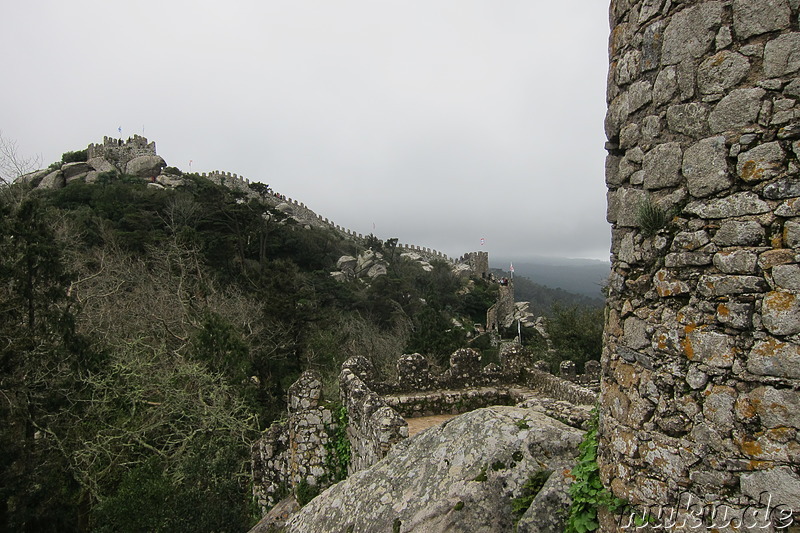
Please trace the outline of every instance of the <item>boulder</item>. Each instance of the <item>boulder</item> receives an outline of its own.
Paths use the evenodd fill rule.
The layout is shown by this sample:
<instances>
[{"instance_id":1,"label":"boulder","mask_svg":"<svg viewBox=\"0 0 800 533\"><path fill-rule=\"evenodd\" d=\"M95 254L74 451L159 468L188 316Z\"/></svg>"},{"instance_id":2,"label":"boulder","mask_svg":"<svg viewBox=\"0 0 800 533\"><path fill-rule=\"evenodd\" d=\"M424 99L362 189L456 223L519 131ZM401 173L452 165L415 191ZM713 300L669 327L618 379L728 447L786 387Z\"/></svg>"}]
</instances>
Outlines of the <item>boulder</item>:
<instances>
[{"instance_id":1,"label":"boulder","mask_svg":"<svg viewBox=\"0 0 800 533\"><path fill-rule=\"evenodd\" d=\"M33 184L35 186L45 177L53 171L48 168L39 170L25 174L19 177L15 180L16 182Z\"/></svg>"},{"instance_id":2,"label":"boulder","mask_svg":"<svg viewBox=\"0 0 800 533\"><path fill-rule=\"evenodd\" d=\"M357 263L357 259L351 256L346 255L339 258L337 262L337 268L344 273L348 275L353 275L355 272L355 268Z\"/></svg>"},{"instance_id":3,"label":"boulder","mask_svg":"<svg viewBox=\"0 0 800 533\"><path fill-rule=\"evenodd\" d=\"M88 160L87 163L91 168L99 173L106 172L117 171L116 167L112 164L102 157L96 157Z\"/></svg>"},{"instance_id":4,"label":"boulder","mask_svg":"<svg viewBox=\"0 0 800 533\"><path fill-rule=\"evenodd\" d=\"M184 185L185 181L182 177L170 174L160 174L156 179L156 183L160 184L166 187L172 188Z\"/></svg>"},{"instance_id":5,"label":"boulder","mask_svg":"<svg viewBox=\"0 0 800 533\"><path fill-rule=\"evenodd\" d=\"M55 170L44 177L38 185L36 189L59 189L64 187L66 183L63 173L59 170Z\"/></svg>"},{"instance_id":6,"label":"boulder","mask_svg":"<svg viewBox=\"0 0 800 533\"><path fill-rule=\"evenodd\" d=\"M421 433L396 445L383 460L330 488L309 503L286 524L287 532L353 532L392 531L433 533L447 531L482 532L513 531L515 519L511 500L522 496L526 482L535 477L546 481L519 522L525 531L562 531L569 500L565 491L583 433L532 409L497 406L472 411Z\"/></svg>"},{"instance_id":7,"label":"boulder","mask_svg":"<svg viewBox=\"0 0 800 533\"><path fill-rule=\"evenodd\" d=\"M64 164L61 169L65 179L68 182L83 176L93 169L85 162L74 162Z\"/></svg>"},{"instance_id":8,"label":"boulder","mask_svg":"<svg viewBox=\"0 0 800 533\"><path fill-rule=\"evenodd\" d=\"M162 157L152 154L154 155L142 155L130 160L127 164L125 171L127 174L144 178L152 178L159 175L164 167L166 167L166 163Z\"/></svg>"}]
</instances>

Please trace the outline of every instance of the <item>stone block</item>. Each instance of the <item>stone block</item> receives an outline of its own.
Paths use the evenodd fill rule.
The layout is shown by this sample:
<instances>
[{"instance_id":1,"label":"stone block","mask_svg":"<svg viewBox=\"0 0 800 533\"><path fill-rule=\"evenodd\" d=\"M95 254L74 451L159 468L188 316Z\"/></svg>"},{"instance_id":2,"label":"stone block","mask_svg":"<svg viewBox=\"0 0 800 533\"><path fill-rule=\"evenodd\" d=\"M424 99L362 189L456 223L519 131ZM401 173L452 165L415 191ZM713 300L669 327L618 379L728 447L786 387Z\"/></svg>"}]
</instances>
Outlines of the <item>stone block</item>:
<instances>
[{"instance_id":1,"label":"stone block","mask_svg":"<svg viewBox=\"0 0 800 533\"><path fill-rule=\"evenodd\" d=\"M764 54L764 72L767 77L779 77L796 72L800 69L800 33L796 32L782 35L768 42L765 47Z\"/></svg>"},{"instance_id":2,"label":"stone block","mask_svg":"<svg viewBox=\"0 0 800 533\"><path fill-rule=\"evenodd\" d=\"M800 396L793 389L778 389L768 386L763 386L755 389L749 394L750 401L756 414L760 419L762 426L766 428L791 427L800 428Z\"/></svg>"},{"instance_id":3,"label":"stone block","mask_svg":"<svg viewBox=\"0 0 800 533\"><path fill-rule=\"evenodd\" d=\"M723 302L717 305L715 317L721 324L738 329L750 329L752 326L753 304L747 303Z\"/></svg>"},{"instance_id":4,"label":"stone block","mask_svg":"<svg viewBox=\"0 0 800 533\"><path fill-rule=\"evenodd\" d=\"M765 327L769 332L775 335L792 335L800 332L800 301L797 294L791 292L777 291L772 291L765 295L762 304L762 320Z\"/></svg>"},{"instance_id":5,"label":"stone block","mask_svg":"<svg viewBox=\"0 0 800 533\"><path fill-rule=\"evenodd\" d=\"M754 246L762 244L765 238L765 230L763 226L755 221L742 221L728 220L721 223L719 228L712 239L715 244L722 246Z\"/></svg>"},{"instance_id":6,"label":"stone block","mask_svg":"<svg viewBox=\"0 0 800 533\"><path fill-rule=\"evenodd\" d=\"M694 252L682 252L678 253L670 253L665 256L664 266L668 268L676 268L694 266L704 266L712 263L712 254L708 253Z\"/></svg>"},{"instance_id":7,"label":"stone block","mask_svg":"<svg viewBox=\"0 0 800 533\"><path fill-rule=\"evenodd\" d=\"M781 506L776 511L784 510L780 515L773 513L773 517L783 517L786 521L781 524L791 525L791 510L787 516L785 510L789 509L796 510L800 508L800 478L789 466L781 466L766 470L761 470L741 475L740 484L742 492L755 501L762 501L765 493L770 495L775 506Z\"/></svg>"},{"instance_id":8,"label":"stone block","mask_svg":"<svg viewBox=\"0 0 800 533\"><path fill-rule=\"evenodd\" d=\"M794 264L785 264L781 265L777 265L772 268L772 274L774 283L779 287L787 290L800 292L800 265Z\"/></svg>"},{"instance_id":9,"label":"stone block","mask_svg":"<svg viewBox=\"0 0 800 533\"><path fill-rule=\"evenodd\" d=\"M691 195L697 198L702 198L727 189L733 183L728 173L727 154L727 149L724 137L718 136L701 140L687 149L684 154L682 166L682 170L687 182L687 187Z\"/></svg>"},{"instance_id":10,"label":"stone block","mask_svg":"<svg viewBox=\"0 0 800 533\"><path fill-rule=\"evenodd\" d=\"M674 142L657 145L646 154L643 161L643 169L645 173L644 186L648 189L657 189L674 186L679 184L681 180L680 172L682 161L682 151L679 143Z\"/></svg>"},{"instance_id":11,"label":"stone block","mask_svg":"<svg viewBox=\"0 0 800 533\"><path fill-rule=\"evenodd\" d=\"M633 113L652 101L652 84L648 81L644 80L632 84L628 90L628 113Z\"/></svg>"},{"instance_id":12,"label":"stone block","mask_svg":"<svg viewBox=\"0 0 800 533\"><path fill-rule=\"evenodd\" d=\"M771 211L770 206L755 194L751 192L739 192L723 198L715 199L708 201L698 201L692 202L684 208L688 213L696 215L702 218L713 219L720 219L751 215L762 214Z\"/></svg>"},{"instance_id":13,"label":"stone block","mask_svg":"<svg viewBox=\"0 0 800 533\"><path fill-rule=\"evenodd\" d=\"M711 1L689 7L675 14L670 20L664 32L662 51L662 65L669 65L676 64L686 59L702 57L709 51L716 36L716 30L722 22L722 2L716 1Z\"/></svg>"},{"instance_id":14,"label":"stone block","mask_svg":"<svg viewBox=\"0 0 800 533\"><path fill-rule=\"evenodd\" d=\"M725 296L741 294L762 293L768 291L768 286L763 278L759 276L733 275L705 275L699 279L697 287L699 294L706 296Z\"/></svg>"},{"instance_id":15,"label":"stone block","mask_svg":"<svg viewBox=\"0 0 800 533\"><path fill-rule=\"evenodd\" d=\"M795 249L800 248L800 222L792 220L793 221L787 221L784 226L784 230L783 239L785 243Z\"/></svg>"},{"instance_id":16,"label":"stone block","mask_svg":"<svg viewBox=\"0 0 800 533\"><path fill-rule=\"evenodd\" d=\"M730 368L733 364L735 358L736 350L734 340L731 336L721 333L713 331L707 331L698 328L688 333L684 342L684 353L689 360L695 362L702 362L710 366L722 368Z\"/></svg>"},{"instance_id":17,"label":"stone block","mask_svg":"<svg viewBox=\"0 0 800 533\"><path fill-rule=\"evenodd\" d=\"M637 50L631 50L626 52L617 64L616 79L618 85L626 85L634 81L639 77L641 70L641 51Z\"/></svg>"},{"instance_id":18,"label":"stone block","mask_svg":"<svg viewBox=\"0 0 800 533\"><path fill-rule=\"evenodd\" d=\"M663 45L664 25L664 21L657 21L647 26L643 34L642 46L641 67L642 72L646 72L657 68L660 64L661 52ZM645 0L646 4L660 3L663 0Z\"/></svg>"},{"instance_id":19,"label":"stone block","mask_svg":"<svg viewBox=\"0 0 800 533\"><path fill-rule=\"evenodd\" d=\"M736 390L732 387L715 385L705 391L703 403L703 414L707 420L726 430L733 426L734 419L733 414L733 409L737 396Z\"/></svg>"},{"instance_id":20,"label":"stone block","mask_svg":"<svg viewBox=\"0 0 800 533\"><path fill-rule=\"evenodd\" d=\"M795 261L795 252L788 249L772 249L764 252L759 255L758 264L762 269L767 270L779 265L784 265L796 262Z\"/></svg>"},{"instance_id":21,"label":"stone block","mask_svg":"<svg viewBox=\"0 0 800 533\"><path fill-rule=\"evenodd\" d=\"M800 379L800 345L781 341L772 337L756 342L748 355L747 364L747 370L753 374L793 379Z\"/></svg>"},{"instance_id":22,"label":"stone block","mask_svg":"<svg viewBox=\"0 0 800 533\"><path fill-rule=\"evenodd\" d=\"M765 187L763 193L764 197L771 200L775 200L796 197L800 197L800 179L792 177L786 177L769 184Z\"/></svg>"},{"instance_id":23,"label":"stone block","mask_svg":"<svg viewBox=\"0 0 800 533\"><path fill-rule=\"evenodd\" d=\"M734 30L738 39L743 39L769 32L789 28L791 11L787 0L760 0L756 3L749 0L733 0L733 14Z\"/></svg>"},{"instance_id":24,"label":"stone block","mask_svg":"<svg viewBox=\"0 0 800 533\"><path fill-rule=\"evenodd\" d=\"M607 220L611 223L615 223L619 226L624 227L638 227L638 207L645 197L645 192L641 190L628 188L621 188L615 191L609 191L607 194Z\"/></svg>"},{"instance_id":25,"label":"stone block","mask_svg":"<svg viewBox=\"0 0 800 533\"><path fill-rule=\"evenodd\" d=\"M698 88L701 94L707 94L724 93L741 82L747 74L750 68L750 62L745 56L731 51L724 50L702 61L698 69Z\"/></svg>"},{"instance_id":26,"label":"stone block","mask_svg":"<svg viewBox=\"0 0 800 533\"><path fill-rule=\"evenodd\" d=\"M664 104L670 102L678 90L677 70L675 66L670 66L661 70L658 74L655 81L653 91L653 101L655 105L659 106Z\"/></svg>"},{"instance_id":27,"label":"stone block","mask_svg":"<svg viewBox=\"0 0 800 533\"><path fill-rule=\"evenodd\" d=\"M782 203L778 208L774 211L777 216L789 218L794 217L800 216L800 198L791 198Z\"/></svg>"},{"instance_id":28,"label":"stone block","mask_svg":"<svg viewBox=\"0 0 800 533\"><path fill-rule=\"evenodd\" d=\"M739 154L737 168L738 176L745 182L752 183L767 180L775 177L784 171L784 167L786 155L778 142L770 142L758 146L746 152Z\"/></svg>"},{"instance_id":29,"label":"stone block","mask_svg":"<svg viewBox=\"0 0 800 533\"><path fill-rule=\"evenodd\" d=\"M646 322L635 317L628 317L623 324L624 334L623 339L626 346L635 350L642 349L650 345L650 341Z\"/></svg>"},{"instance_id":30,"label":"stone block","mask_svg":"<svg viewBox=\"0 0 800 533\"><path fill-rule=\"evenodd\" d=\"M663 298L668 297L680 296L689 292L692 288L686 282L676 278L674 278L668 270L662 269L657 272L654 276L654 286L658 295Z\"/></svg>"},{"instance_id":31,"label":"stone block","mask_svg":"<svg viewBox=\"0 0 800 533\"><path fill-rule=\"evenodd\" d=\"M722 272L728 274L755 274L757 271L758 261L758 257L755 253L748 250L734 250L718 252L714 255L713 262L714 266Z\"/></svg>"},{"instance_id":32,"label":"stone block","mask_svg":"<svg viewBox=\"0 0 800 533\"><path fill-rule=\"evenodd\" d=\"M734 89L718 103L709 115L709 125L711 133L716 133L734 130L739 130L747 126L755 124L761 107L761 101L766 93L765 89L757 88Z\"/></svg>"},{"instance_id":33,"label":"stone block","mask_svg":"<svg viewBox=\"0 0 800 533\"><path fill-rule=\"evenodd\" d=\"M709 112L707 106L696 102L685 104L679 104L670 106L667 110L666 118L668 127L671 131L684 134L693 137L697 137L703 135L708 129L708 120Z\"/></svg>"}]
</instances>

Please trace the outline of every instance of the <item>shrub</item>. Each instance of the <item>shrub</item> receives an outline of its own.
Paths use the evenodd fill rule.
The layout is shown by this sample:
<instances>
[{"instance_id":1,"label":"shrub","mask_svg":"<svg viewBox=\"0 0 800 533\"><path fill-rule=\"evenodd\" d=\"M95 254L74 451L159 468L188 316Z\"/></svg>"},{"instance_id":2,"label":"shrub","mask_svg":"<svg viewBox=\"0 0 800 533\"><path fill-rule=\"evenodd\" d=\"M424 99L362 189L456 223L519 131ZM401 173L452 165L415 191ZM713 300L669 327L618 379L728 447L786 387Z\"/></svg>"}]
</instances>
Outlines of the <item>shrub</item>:
<instances>
[{"instance_id":1,"label":"shrub","mask_svg":"<svg viewBox=\"0 0 800 533\"><path fill-rule=\"evenodd\" d=\"M668 213L648 196L643 199L638 206L637 217L637 221L645 237L649 237L655 235L658 231L666 226L669 221L669 217Z\"/></svg>"},{"instance_id":2,"label":"shrub","mask_svg":"<svg viewBox=\"0 0 800 533\"><path fill-rule=\"evenodd\" d=\"M62 163L67 164L65 163L82 162L86 162L88 158L88 153L86 149L78 151L69 151L62 154Z\"/></svg>"}]
</instances>

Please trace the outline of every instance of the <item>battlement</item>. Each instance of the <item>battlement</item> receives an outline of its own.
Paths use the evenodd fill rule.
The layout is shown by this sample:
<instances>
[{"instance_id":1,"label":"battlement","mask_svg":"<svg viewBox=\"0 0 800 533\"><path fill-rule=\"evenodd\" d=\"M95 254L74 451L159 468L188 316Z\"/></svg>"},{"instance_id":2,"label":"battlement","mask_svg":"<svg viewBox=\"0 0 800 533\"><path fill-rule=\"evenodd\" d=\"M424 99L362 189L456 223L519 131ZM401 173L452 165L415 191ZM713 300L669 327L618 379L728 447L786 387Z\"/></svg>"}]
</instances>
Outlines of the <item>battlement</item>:
<instances>
[{"instance_id":1,"label":"battlement","mask_svg":"<svg viewBox=\"0 0 800 533\"><path fill-rule=\"evenodd\" d=\"M150 142L146 137L135 135L125 140L104 136L102 144L89 144L87 148L87 158L90 159L101 157L116 165L119 168L124 168L128 161L136 157L143 155L156 155L156 145L154 141Z\"/></svg>"},{"instance_id":2,"label":"battlement","mask_svg":"<svg viewBox=\"0 0 800 533\"><path fill-rule=\"evenodd\" d=\"M585 425L598 394L581 384L596 384L599 377L599 363L587 364L587 376L576 375L574 362L565 361L561 367L562 376L558 377L540 369L541 362L533 363L528 353L518 344L505 344L500 351L500 364L481 365L481 354L471 349L459 349L451 355L448 368L435 376L431 371L431 365L425 357L416 353L401 356L397 362L397 380L380 381L372 364L365 357L353 357L344 362L339 378L340 400L347 413L348 426L346 432L351 451L348 475L367 468L387 455L395 445L409 437L408 419L424 416L447 414L455 415L488 406L521 404L578 427ZM327 457L330 442L337 428L331 409L321 397L321 379L317 372L307 371L288 389L287 418L272 425L252 447L252 461L255 496L263 512L277 502L283 489L295 490L303 482L321 489L330 485L332 478Z\"/></svg>"},{"instance_id":3,"label":"battlement","mask_svg":"<svg viewBox=\"0 0 800 533\"><path fill-rule=\"evenodd\" d=\"M475 275L485 279L489 279L489 265L488 252L482 251L475 252L468 252L454 262L468 265L471 270Z\"/></svg>"}]
</instances>

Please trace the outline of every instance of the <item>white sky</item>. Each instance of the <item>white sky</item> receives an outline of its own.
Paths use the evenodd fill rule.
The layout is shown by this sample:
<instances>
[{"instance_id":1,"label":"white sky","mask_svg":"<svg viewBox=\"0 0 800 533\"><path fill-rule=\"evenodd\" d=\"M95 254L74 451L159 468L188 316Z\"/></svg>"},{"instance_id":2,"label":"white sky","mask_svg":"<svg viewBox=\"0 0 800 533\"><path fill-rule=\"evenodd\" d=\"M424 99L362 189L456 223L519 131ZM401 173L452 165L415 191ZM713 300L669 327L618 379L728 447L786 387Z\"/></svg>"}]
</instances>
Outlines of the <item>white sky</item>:
<instances>
[{"instance_id":1,"label":"white sky","mask_svg":"<svg viewBox=\"0 0 800 533\"><path fill-rule=\"evenodd\" d=\"M6 0L0 18L0 46L4 51L4 81L0 86L0 131L26 154L40 154L45 165L107 136L142 134L157 143L158 152L172 166L195 171L225 170L268 184L344 227L381 237L434 248L453 256L481 248L496 257L558 256L608 259L610 231L605 219L604 144L605 85L607 68L608 0L230 0L223 2L177 0L95 1Z\"/></svg>"}]
</instances>

